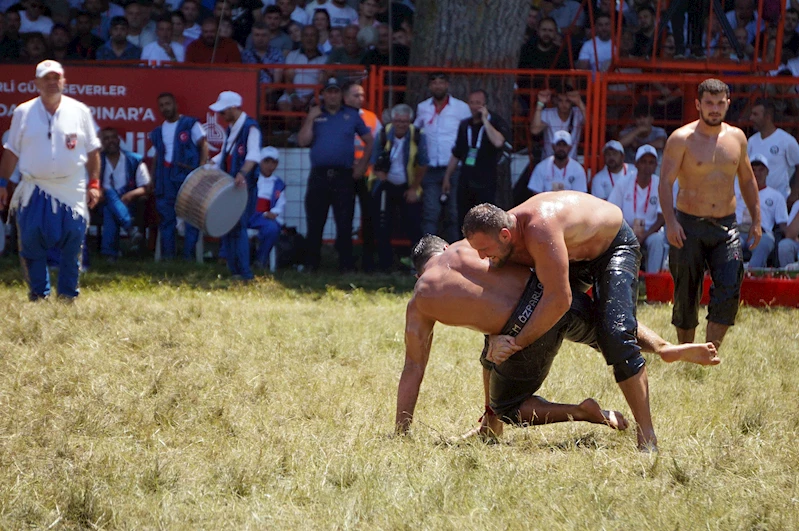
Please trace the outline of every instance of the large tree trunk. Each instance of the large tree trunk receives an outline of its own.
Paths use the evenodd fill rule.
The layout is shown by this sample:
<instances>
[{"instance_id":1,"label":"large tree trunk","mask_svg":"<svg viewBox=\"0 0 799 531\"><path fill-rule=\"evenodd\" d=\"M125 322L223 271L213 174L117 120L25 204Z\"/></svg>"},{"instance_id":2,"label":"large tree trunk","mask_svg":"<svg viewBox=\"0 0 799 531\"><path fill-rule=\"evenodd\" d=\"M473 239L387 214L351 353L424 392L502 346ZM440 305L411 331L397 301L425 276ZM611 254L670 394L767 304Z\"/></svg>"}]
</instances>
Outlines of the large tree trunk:
<instances>
[{"instance_id":1,"label":"large tree trunk","mask_svg":"<svg viewBox=\"0 0 799 531\"><path fill-rule=\"evenodd\" d=\"M429 66L515 69L518 64L520 50L530 2L519 0L417 0L414 24L414 37L410 61L410 66ZM511 123L515 75L479 75L450 75L450 91L454 96L465 100L470 90L481 88L489 94L489 109ZM500 168L496 203L503 208L510 208L511 196L509 165L504 163ZM426 75L414 75L409 77L407 102L413 106L428 96Z\"/></svg>"}]
</instances>

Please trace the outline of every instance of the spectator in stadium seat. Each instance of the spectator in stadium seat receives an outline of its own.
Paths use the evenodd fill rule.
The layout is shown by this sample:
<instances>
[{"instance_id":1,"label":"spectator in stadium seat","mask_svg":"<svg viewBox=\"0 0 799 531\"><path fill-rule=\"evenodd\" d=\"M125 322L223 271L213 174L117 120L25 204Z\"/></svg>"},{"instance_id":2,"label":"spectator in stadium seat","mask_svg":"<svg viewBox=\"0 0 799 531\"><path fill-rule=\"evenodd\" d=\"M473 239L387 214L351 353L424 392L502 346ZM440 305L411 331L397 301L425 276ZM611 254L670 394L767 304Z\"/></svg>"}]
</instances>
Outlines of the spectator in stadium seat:
<instances>
[{"instance_id":1,"label":"spectator in stadium seat","mask_svg":"<svg viewBox=\"0 0 799 531\"><path fill-rule=\"evenodd\" d=\"M159 62L183 62L186 56L186 52L182 45L175 43L172 39L172 25L171 18L167 15L157 22L156 30L157 40L145 46L142 51L141 58L143 60Z\"/></svg>"},{"instance_id":2,"label":"spectator in stadium seat","mask_svg":"<svg viewBox=\"0 0 799 531\"><path fill-rule=\"evenodd\" d=\"M472 116L461 121L444 178L442 188L449 188L451 175L460 167L460 174L457 189L457 197L459 216L457 225L462 226L465 215L473 207L480 203L496 203L498 161L502 155L506 139L511 135L507 122L495 113L491 114L487 109L488 93L479 88L469 94L468 103Z\"/></svg>"},{"instance_id":3,"label":"spectator in stadium seat","mask_svg":"<svg viewBox=\"0 0 799 531\"><path fill-rule=\"evenodd\" d=\"M208 147L205 133L197 119L179 114L176 99L172 93L161 93L157 99L159 111L164 119L163 123L151 132L149 136L154 152L151 162L151 174L154 180L154 192L157 210L160 218L159 229L161 237L161 255L166 259L174 259L176 252L176 223L175 204L179 188L190 172L208 161ZM184 258L190 259L199 236L199 230L186 223L186 228L183 253Z\"/></svg>"},{"instance_id":4,"label":"spectator in stadium seat","mask_svg":"<svg viewBox=\"0 0 799 531\"><path fill-rule=\"evenodd\" d=\"M458 223L457 189L459 172L455 172L450 178L449 189L444 189L444 178L461 121L471 117L472 113L467 104L449 94L449 78L444 72L434 72L428 75L428 88L433 96L417 104L415 127L424 130L429 160L429 166L422 182L422 214L421 229L423 234L427 233L439 235L450 242L460 240L460 227ZM444 218L443 233L438 230L442 209Z\"/></svg>"},{"instance_id":5,"label":"spectator in stadium seat","mask_svg":"<svg viewBox=\"0 0 799 531\"><path fill-rule=\"evenodd\" d=\"M285 59L281 51L269 45L269 34L265 23L260 22L253 25L251 42L251 46L242 51L242 62L246 64L261 64L268 65L283 64ZM282 83L283 79L283 70L279 68L263 68L259 74L259 83L264 86L269 98L273 104L276 102L277 97L272 97L276 90L268 85L274 83Z\"/></svg>"},{"instance_id":6,"label":"spectator in stadium seat","mask_svg":"<svg viewBox=\"0 0 799 531\"><path fill-rule=\"evenodd\" d=\"M296 85L315 85L320 83L321 69L294 69L289 65L324 65L326 59L318 47L318 33L314 26L305 26L302 31L302 49L291 51L286 58L286 69L284 73L285 79ZM314 93L313 88L305 87L296 87L292 89L287 89L277 102L278 109L284 112L293 111L302 111L306 109Z\"/></svg>"},{"instance_id":7,"label":"spectator in stadium seat","mask_svg":"<svg viewBox=\"0 0 799 531\"><path fill-rule=\"evenodd\" d=\"M734 9L726 13L726 18L729 23L731 28L734 29L741 27L746 29L748 34L748 43L753 44L759 24L761 33L765 31L765 24L762 20L758 24L757 13L754 0L735 0L734 5Z\"/></svg>"},{"instance_id":8,"label":"spectator in stadium seat","mask_svg":"<svg viewBox=\"0 0 799 531\"><path fill-rule=\"evenodd\" d=\"M636 125L627 127L620 132L619 141L625 149L625 161L631 163L635 162L636 155L638 148L644 145L649 145L655 148L658 152L658 159L660 158L668 136L664 128L653 126L654 119L651 108L647 102L637 104L633 112L633 117Z\"/></svg>"},{"instance_id":9,"label":"spectator in stadium seat","mask_svg":"<svg viewBox=\"0 0 799 531\"><path fill-rule=\"evenodd\" d=\"M156 41L155 29L155 25L148 17L148 9L145 5L145 0L133 0L125 6L125 17L128 22L128 41L142 49L149 44Z\"/></svg>"},{"instance_id":10,"label":"spectator in stadium seat","mask_svg":"<svg viewBox=\"0 0 799 531\"><path fill-rule=\"evenodd\" d=\"M637 173L637 168L632 164L628 164L624 162L624 149L620 142L616 140L611 140L604 145L603 154L605 162L605 167L596 174L591 181L591 194L602 199L607 200L615 184L622 181L623 179L634 178Z\"/></svg>"},{"instance_id":11,"label":"spectator in stadium seat","mask_svg":"<svg viewBox=\"0 0 799 531\"><path fill-rule=\"evenodd\" d=\"M260 10L263 4L260 0L228 0L231 7L231 13L230 17L232 22L233 30L232 38L243 48L246 44L247 38L250 34L254 23L253 10L257 9Z\"/></svg>"},{"instance_id":12,"label":"spectator in stadium seat","mask_svg":"<svg viewBox=\"0 0 799 531\"><path fill-rule=\"evenodd\" d=\"M784 235L787 228L788 216L786 200L781 193L766 184L769 172L768 161L764 155L755 154L751 158L751 165L758 185L761 218L762 236L760 242L752 252L748 265L749 268L762 268L767 266L767 262L775 247L776 240L773 231L776 225ZM742 234L747 234L752 222L752 218L743 200L737 179L735 183L736 203L736 221ZM750 243L745 237L742 241L742 251L748 251Z\"/></svg>"},{"instance_id":13,"label":"spectator in stadium seat","mask_svg":"<svg viewBox=\"0 0 799 531\"><path fill-rule=\"evenodd\" d=\"M66 26L59 24L54 24L49 36L49 49L48 58L60 62L83 60L84 58L78 55L69 52L70 35L69 30Z\"/></svg>"},{"instance_id":14,"label":"spectator in stadium seat","mask_svg":"<svg viewBox=\"0 0 799 531\"><path fill-rule=\"evenodd\" d=\"M570 69L570 63L568 52L565 47L561 48L556 42L556 38L559 38L556 22L551 17L545 17L538 23L537 38L529 40L522 48L518 65L520 69L537 69L546 70L550 69L565 70ZM538 76L533 85L537 88L543 85L543 76Z\"/></svg>"},{"instance_id":15,"label":"spectator in stadium seat","mask_svg":"<svg viewBox=\"0 0 799 531\"><path fill-rule=\"evenodd\" d=\"M254 277L250 265L250 252L247 226L254 212L257 199L257 169L261 159L260 154L262 145L260 128L256 120L249 116L241 109L243 101L239 94L231 91L224 91L219 94L217 101L209 106L210 110L220 114L228 126L222 150L213 159L214 164L225 173L234 176L235 186L247 190L248 198L244 211L236 224L221 240L229 271L236 277L248 281Z\"/></svg>"},{"instance_id":16,"label":"spectator in stadium seat","mask_svg":"<svg viewBox=\"0 0 799 531\"><path fill-rule=\"evenodd\" d=\"M21 62L29 64L38 64L46 59L48 54L46 39L41 33L36 32L25 34L24 40L24 46L22 50L20 58Z\"/></svg>"},{"instance_id":17,"label":"spectator in stadium seat","mask_svg":"<svg viewBox=\"0 0 799 531\"><path fill-rule=\"evenodd\" d=\"M326 64L341 64L354 65L361 64L366 52L361 46L358 41L358 37L359 27L351 25L344 28L342 32L343 38L343 47L332 50L327 59Z\"/></svg>"},{"instance_id":18,"label":"spectator in stadium seat","mask_svg":"<svg viewBox=\"0 0 799 531\"><path fill-rule=\"evenodd\" d=\"M45 36L49 34L54 24L51 18L43 15L45 8L43 0L28 0L22 2L26 9L20 12L21 22L20 33L24 34L29 33L40 33Z\"/></svg>"},{"instance_id":19,"label":"spectator in stadium seat","mask_svg":"<svg viewBox=\"0 0 799 531\"><path fill-rule=\"evenodd\" d=\"M748 153L750 158L757 154L763 155L768 162L768 186L779 191L786 199L792 191L799 191L799 184L796 176L799 169L799 144L794 137L774 124L775 112L775 106L770 100L759 99L751 110L750 119L758 132L750 137L748 143Z\"/></svg>"},{"instance_id":20,"label":"spectator in stadium seat","mask_svg":"<svg viewBox=\"0 0 799 531\"><path fill-rule=\"evenodd\" d=\"M277 49L281 50L285 58L292 49L293 44L289 36L280 29L281 12L277 6L271 5L265 8L264 12L263 21L266 26L269 39L269 45Z\"/></svg>"},{"instance_id":21,"label":"spectator in stadium seat","mask_svg":"<svg viewBox=\"0 0 799 531\"><path fill-rule=\"evenodd\" d=\"M92 21L91 23L92 27L91 32L98 37L106 41L110 38L110 23L113 18L119 16L124 17L124 9L119 5L110 3L109 0L84 0L82 9L91 15Z\"/></svg>"},{"instance_id":22,"label":"spectator in stadium seat","mask_svg":"<svg viewBox=\"0 0 799 531\"><path fill-rule=\"evenodd\" d=\"M799 201L795 201L792 206L788 218L787 226L784 230L785 237L779 243L778 247L779 267L783 268L799 260Z\"/></svg>"},{"instance_id":23,"label":"spectator in stadium seat","mask_svg":"<svg viewBox=\"0 0 799 531\"><path fill-rule=\"evenodd\" d=\"M389 272L394 264L394 252L391 242L394 227L400 227L403 233L410 241L412 247L422 237L420 224L421 208L420 198L422 181L428 165L427 144L422 131L411 124L414 114L412 108L405 104L397 104L390 111L391 123L385 126L378 135L377 156L375 170L376 179L372 191L372 216L377 227L378 266L381 271Z\"/></svg>"},{"instance_id":24,"label":"spectator in stadium seat","mask_svg":"<svg viewBox=\"0 0 799 531\"><path fill-rule=\"evenodd\" d=\"M184 0L183 4L181 5L180 10L184 17L185 21L185 25L184 36L193 41L199 39L202 32L200 24L197 22L200 15L200 3L196 0Z\"/></svg>"},{"instance_id":25,"label":"spectator in stadium seat","mask_svg":"<svg viewBox=\"0 0 799 531\"><path fill-rule=\"evenodd\" d=\"M292 50L298 50L301 46L301 35L302 25L298 24L297 22L292 20L288 25L286 29L286 33L287 33L292 42Z\"/></svg>"},{"instance_id":26,"label":"spectator in stadium seat","mask_svg":"<svg viewBox=\"0 0 799 531\"><path fill-rule=\"evenodd\" d=\"M306 7L306 13L311 14L317 9L324 9L329 15L332 28L340 27L343 28L353 23L358 18L358 14L356 10L347 4L346 0L328 0L325 2L311 2Z\"/></svg>"},{"instance_id":27,"label":"spectator in stadium seat","mask_svg":"<svg viewBox=\"0 0 799 531\"><path fill-rule=\"evenodd\" d=\"M799 11L792 8L786 11L784 22L784 26L783 49L790 50L792 56L796 57L799 53L799 32L797 32L797 28L799 28Z\"/></svg>"},{"instance_id":28,"label":"spectator in stadium seat","mask_svg":"<svg viewBox=\"0 0 799 531\"><path fill-rule=\"evenodd\" d=\"M303 26L307 25L310 19L304 10L298 6L296 0L276 0L275 5L280 9L281 15L281 21L280 26L283 31L287 31L289 25L292 20Z\"/></svg>"},{"instance_id":29,"label":"spectator in stadium seat","mask_svg":"<svg viewBox=\"0 0 799 531\"><path fill-rule=\"evenodd\" d=\"M255 211L248 222L248 228L258 230L258 243L255 266L261 269L267 269L269 265L269 256L271 251L278 239L284 220L283 216L286 200L284 193L286 186L284 181L274 173L279 163L279 151L272 146L261 148L256 192L257 196Z\"/></svg>"},{"instance_id":30,"label":"spectator in stadium seat","mask_svg":"<svg viewBox=\"0 0 799 531\"><path fill-rule=\"evenodd\" d=\"M743 52L743 57L736 57L742 61L750 61L754 54L754 49L753 45L748 42L748 34L745 28L740 27L733 30L734 35L738 45Z\"/></svg>"},{"instance_id":31,"label":"spectator in stadium seat","mask_svg":"<svg viewBox=\"0 0 799 531\"><path fill-rule=\"evenodd\" d=\"M585 170L576 160L569 156L572 145L572 137L566 130L561 130L554 133L554 154L542 160L534 169L528 183L528 188L534 195L544 192L568 190L579 191L587 193L587 179Z\"/></svg>"},{"instance_id":32,"label":"spectator in stadium seat","mask_svg":"<svg viewBox=\"0 0 799 531\"><path fill-rule=\"evenodd\" d=\"M341 86L335 77L326 81L322 94L324 105L311 107L298 136L299 146L310 146L311 170L305 200L305 207L307 222L307 265L310 270L315 270L320 266L322 237L329 210L332 204L336 227L336 246L339 256L339 268L343 273L354 270L352 231L355 195L353 181L361 178L365 173L370 160L374 141L370 130L359 115L357 110L343 104ZM365 144L363 157L354 165L355 134L361 137ZM303 30L313 30L315 36L317 31L310 25Z\"/></svg>"},{"instance_id":33,"label":"spectator in stadium seat","mask_svg":"<svg viewBox=\"0 0 799 531\"><path fill-rule=\"evenodd\" d=\"M143 225L145 205L143 201L147 188L151 181L149 172L141 157L134 153L120 149L120 140L116 129L108 127L99 132L102 146L100 173L101 183L104 191L102 204L103 220L101 243L101 254L114 261L119 257L119 229L124 227L134 247L142 238L141 229Z\"/></svg>"},{"instance_id":34,"label":"spectator in stadium seat","mask_svg":"<svg viewBox=\"0 0 799 531\"><path fill-rule=\"evenodd\" d=\"M234 35L234 29L232 20L228 17L223 17L218 20L219 28L218 33L220 37L231 39L235 42L240 54L243 48L233 37Z\"/></svg>"},{"instance_id":35,"label":"spectator in stadium seat","mask_svg":"<svg viewBox=\"0 0 799 531\"><path fill-rule=\"evenodd\" d=\"M588 40L583 44L580 50L576 67L576 69L598 71L606 71L612 60L612 53L613 45L611 37L612 35L612 29L610 17L607 13L598 13L595 18L595 29L596 37Z\"/></svg>"},{"instance_id":36,"label":"spectator in stadium seat","mask_svg":"<svg viewBox=\"0 0 799 531\"><path fill-rule=\"evenodd\" d=\"M373 166L369 164L363 178L354 181L355 195L358 200L361 211L361 237L363 242L362 253L362 271L371 273L374 269L375 237L374 222L371 213L371 197L369 186L372 176ZM343 86L343 100L344 104L358 110L359 115L369 129L374 140L378 135L383 125L373 111L363 108L366 96L364 88L359 83L348 83ZM366 144L360 136L356 134L354 146L354 163L358 164L365 154ZM376 150L372 149L373 155Z\"/></svg>"},{"instance_id":37,"label":"spectator in stadium seat","mask_svg":"<svg viewBox=\"0 0 799 531\"><path fill-rule=\"evenodd\" d=\"M564 34L571 32L577 34L581 34L586 24L586 11L582 8L581 3L573 0L552 0L553 9L546 15L555 20L559 30Z\"/></svg>"},{"instance_id":38,"label":"spectator in stadium seat","mask_svg":"<svg viewBox=\"0 0 799 531\"><path fill-rule=\"evenodd\" d=\"M109 41L98 49L96 59L103 61L112 61L117 60L121 61L128 60L136 60L140 59L142 50L128 41L127 37L128 33L128 21L123 17L114 17L111 22L110 37Z\"/></svg>"},{"instance_id":39,"label":"spectator in stadium seat","mask_svg":"<svg viewBox=\"0 0 799 531\"><path fill-rule=\"evenodd\" d=\"M79 12L75 19L75 36L68 46L68 54L83 59L92 60L96 59L97 50L106 42L92 33L92 16L87 12Z\"/></svg>"},{"instance_id":40,"label":"spectator in stadium seat","mask_svg":"<svg viewBox=\"0 0 799 531\"><path fill-rule=\"evenodd\" d=\"M784 83L770 83L765 88L765 94L774 105L775 109L775 115L780 117L784 121L788 121L796 124L799 120L799 94L797 94L797 87L795 83L788 84ZM781 70L776 73L775 79L781 79L792 78L791 72L787 70ZM790 134L795 137L797 133L796 127L785 130Z\"/></svg>"},{"instance_id":41,"label":"spectator in stadium seat","mask_svg":"<svg viewBox=\"0 0 799 531\"><path fill-rule=\"evenodd\" d=\"M317 9L313 14L312 19L312 23L319 33L320 50L326 55L332 51L332 47L329 38L331 28L329 15L325 9Z\"/></svg>"},{"instance_id":42,"label":"spectator in stadium seat","mask_svg":"<svg viewBox=\"0 0 799 531\"><path fill-rule=\"evenodd\" d=\"M17 11L9 11L5 13L5 31L2 40L0 40L0 63L14 62L20 59L23 47L23 41L19 31L21 23L20 13Z\"/></svg>"},{"instance_id":43,"label":"spectator in stadium seat","mask_svg":"<svg viewBox=\"0 0 799 531\"><path fill-rule=\"evenodd\" d=\"M535 5L531 4L526 23L523 42L534 45L538 35L538 29L541 18L540 8ZM557 23L556 28L557 30Z\"/></svg>"},{"instance_id":44,"label":"spectator in stadium seat","mask_svg":"<svg viewBox=\"0 0 799 531\"><path fill-rule=\"evenodd\" d=\"M565 131L569 133L572 141L571 145L570 157L576 159L578 146L581 137L585 113L585 106L579 93L571 85L564 83L564 91L554 96L551 90L542 90L538 92L536 106L531 124L531 133L536 136L544 132L543 157L548 157L554 154L553 145L554 134L559 131ZM550 101L554 102L554 107L545 108Z\"/></svg>"},{"instance_id":45,"label":"spectator in stadium seat","mask_svg":"<svg viewBox=\"0 0 799 531\"><path fill-rule=\"evenodd\" d=\"M358 7L358 16L353 20L352 24L361 28L373 26L378 26L380 23L375 17L379 6L377 0L360 0Z\"/></svg>"},{"instance_id":46,"label":"spectator in stadium seat","mask_svg":"<svg viewBox=\"0 0 799 531\"><path fill-rule=\"evenodd\" d=\"M216 19L212 18L206 18L202 24L202 33L199 39L191 43L186 51L186 55L185 59L187 63L201 63L230 64L241 63L241 56L236 41L230 38L220 36L217 41L217 34L218 24Z\"/></svg>"},{"instance_id":47,"label":"spectator in stadium seat","mask_svg":"<svg viewBox=\"0 0 799 531\"><path fill-rule=\"evenodd\" d=\"M607 200L622 209L624 219L633 230L641 247L646 253L646 262L643 269L648 273L656 273L663 269L668 243L663 228L664 220L659 201L659 176L655 174L658 164L658 157L656 149L648 144L638 148L635 157L636 174L618 180Z\"/></svg>"},{"instance_id":48,"label":"spectator in stadium seat","mask_svg":"<svg viewBox=\"0 0 799 531\"><path fill-rule=\"evenodd\" d=\"M634 36L634 45L630 55L638 57L650 57L652 53L655 33L655 10L649 5L640 8L637 12L638 24L638 30Z\"/></svg>"},{"instance_id":49,"label":"spectator in stadium seat","mask_svg":"<svg viewBox=\"0 0 799 531\"><path fill-rule=\"evenodd\" d=\"M185 49L194 40L185 36L184 33L186 28L185 17L180 11L172 11L169 15L172 22L172 41L180 45Z\"/></svg>"},{"instance_id":50,"label":"spectator in stadium seat","mask_svg":"<svg viewBox=\"0 0 799 531\"><path fill-rule=\"evenodd\" d=\"M385 24L381 24L377 26L378 38L377 45L366 52L360 63L368 67L372 65L381 66L389 65L389 48L393 46L393 60L392 65L397 66L408 66L410 57L410 48L403 45L390 43L390 35L389 26ZM397 84L401 86L405 82L397 80ZM397 72L394 75L395 80L399 77Z\"/></svg>"},{"instance_id":51,"label":"spectator in stadium seat","mask_svg":"<svg viewBox=\"0 0 799 531\"><path fill-rule=\"evenodd\" d=\"M395 44L410 47L412 39L411 33L404 28L401 28L394 31L392 35L392 42Z\"/></svg>"}]
</instances>

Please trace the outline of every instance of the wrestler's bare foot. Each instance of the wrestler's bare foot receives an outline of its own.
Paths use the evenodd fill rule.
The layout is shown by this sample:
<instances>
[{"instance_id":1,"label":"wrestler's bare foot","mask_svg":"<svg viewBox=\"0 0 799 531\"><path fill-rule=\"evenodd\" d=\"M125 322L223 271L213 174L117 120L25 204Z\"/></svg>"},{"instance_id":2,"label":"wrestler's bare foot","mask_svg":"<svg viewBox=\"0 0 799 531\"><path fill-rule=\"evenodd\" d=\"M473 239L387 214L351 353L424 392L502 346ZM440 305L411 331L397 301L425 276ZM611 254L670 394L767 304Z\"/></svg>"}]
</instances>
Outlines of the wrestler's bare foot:
<instances>
[{"instance_id":1,"label":"wrestler's bare foot","mask_svg":"<svg viewBox=\"0 0 799 531\"><path fill-rule=\"evenodd\" d=\"M718 355L716 346L709 341L708 343L689 343L677 345L670 344L659 349L658 353L664 361L669 363L677 361L687 362L706 366L719 364L721 361Z\"/></svg>"},{"instance_id":2,"label":"wrestler's bare foot","mask_svg":"<svg viewBox=\"0 0 799 531\"><path fill-rule=\"evenodd\" d=\"M621 413L617 411L602 410L598 403L593 398L587 398L576 407L584 414L582 418L576 419L598 424L604 424L614 429L621 430L627 429L628 423Z\"/></svg>"}]
</instances>

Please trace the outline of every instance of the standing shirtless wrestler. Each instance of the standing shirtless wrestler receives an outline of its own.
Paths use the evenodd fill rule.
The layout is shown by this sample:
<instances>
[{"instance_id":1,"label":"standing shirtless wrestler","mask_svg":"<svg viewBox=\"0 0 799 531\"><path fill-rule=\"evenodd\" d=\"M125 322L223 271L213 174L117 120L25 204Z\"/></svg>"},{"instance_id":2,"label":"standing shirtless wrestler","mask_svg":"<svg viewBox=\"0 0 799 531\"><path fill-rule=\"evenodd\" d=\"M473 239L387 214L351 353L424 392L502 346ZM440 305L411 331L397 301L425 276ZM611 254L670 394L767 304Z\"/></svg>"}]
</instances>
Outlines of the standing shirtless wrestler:
<instances>
[{"instance_id":1,"label":"standing shirtless wrestler","mask_svg":"<svg viewBox=\"0 0 799 531\"><path fill-rule=\"evenodd\" d=\"M742 197L752 217L752 224L748 236L750 248L755 248L761 237L760 212L758 188L747 152L747 138L741 130L723 122L730 103L728 86L718 79L708 79L699 84L696 105L700 119L678 129L671 134L665 146L659 191L669 245L669 267L674 280L674 301L672 323L676 328L679 341L683 343L693 342L698 321L698 306L701 298L705 268L709 269L712 281L707 319L706 340L719 347L729 327L733 325L738 311L740 288L743 277L743 264L741 246L735 215L736 206L734 181L737 174ZM675 179L679 182L675 213L672 189Z\"/></svg>"},{"instance_id":2,"label":"standing shirtless wrestler","mask_svg":"<svg viewBox=\"0 0 799 531\"><path fill-rule=\"evenodd\" d=\"M430 353L435 323L471 328L486 334L517 334L541 301L544 288L529 267L510 265L497 272L463 240L452 245L437 236L427 235L413 249L412 257L419 277L406 312L406 356L398 390L396 417L397 432L404 433L410 426ZM626 429L627 423L620 413L602 410L594 399L587 399L577 405L551 403L535 395L546 376L564 338L597 347L597 331L590 298L582 292L575 292L569 311L544 335L500 365L496 365L487 360L487 341L481 357L487 414L483 418L482 431L501 435L503 422L522 425L539 424L576 420L604 424L616 429ZM643 350L658 353L666 362L683 361L712 366L718 362L713 344L673 346L640 323L638 333Z\"/></svg>"},{"instance_id":3,"label":"standing shirtless wrestler","mask_svg":"<svg viewBox=\"0 0 799 531\"><path fill-rule=\"evenodd\" d=\"M568 191L539 194L507 212L493 205L485 203L472 208L464 219L463 234L481 258L489 258L493 267L500 267L508 262L534 267L544 289L542 299L516 338L507 335L491 336L488 359L500 365L515 352L537 340L558 322L569 309L572 301L572 291L585 291L592 286L597 324L597 342L606 362L613 367L615 378L629 405L637 424L638 443L641 450L656 449L657 442L650 411L648 382L645 362L636 339L636 312L638 277L641 255L637 237L623 218L621 210L612 204L588 194Z\"/></svg>"}]
</instances>

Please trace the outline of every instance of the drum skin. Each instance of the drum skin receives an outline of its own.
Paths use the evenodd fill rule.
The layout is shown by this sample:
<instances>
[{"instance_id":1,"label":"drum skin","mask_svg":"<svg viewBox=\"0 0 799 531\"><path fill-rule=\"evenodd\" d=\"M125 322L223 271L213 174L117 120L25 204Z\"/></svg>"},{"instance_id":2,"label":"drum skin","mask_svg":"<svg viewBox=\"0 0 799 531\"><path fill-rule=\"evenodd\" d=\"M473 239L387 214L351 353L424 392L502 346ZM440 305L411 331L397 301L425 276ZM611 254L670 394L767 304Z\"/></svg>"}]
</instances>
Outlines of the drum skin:
<instances>
[{"instance_id":1,"label":"drum skin","mask_svg":"<svg viewBox=\"0 0 799 531\"><path fill-rule=\"evenodd\" d=\"M221 237L228 233L239 221L246 207L248 196L247 187L235 188L234 179L224 172L216 168L209 168L201 167L191 172L184 181L179 190L175 206L176 215L201 230L210 237Z\"/></svg>"}]
</instances>

